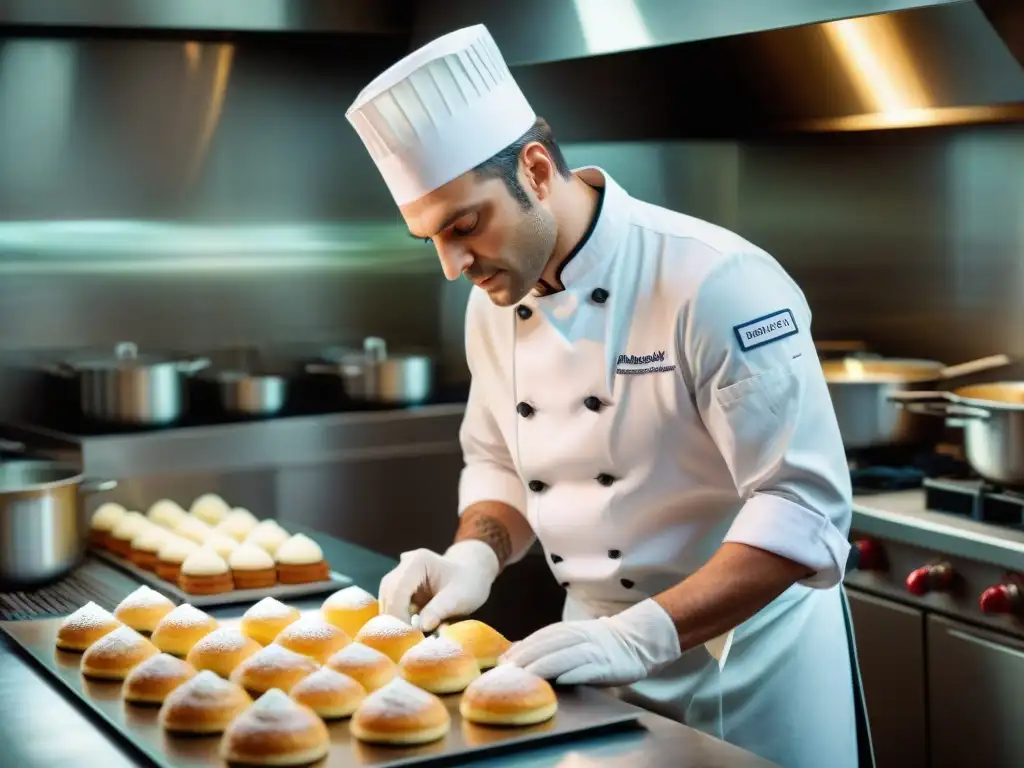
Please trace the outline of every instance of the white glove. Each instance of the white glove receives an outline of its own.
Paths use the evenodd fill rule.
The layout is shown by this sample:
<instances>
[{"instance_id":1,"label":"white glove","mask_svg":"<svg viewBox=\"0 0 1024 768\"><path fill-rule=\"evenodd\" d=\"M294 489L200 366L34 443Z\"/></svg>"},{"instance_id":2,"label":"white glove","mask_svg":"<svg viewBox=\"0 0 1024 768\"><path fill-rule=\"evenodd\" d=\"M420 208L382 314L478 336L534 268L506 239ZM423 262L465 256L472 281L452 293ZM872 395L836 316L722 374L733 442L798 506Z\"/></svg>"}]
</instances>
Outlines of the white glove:
<instances>
[{"instance_id":1,"label":"white glove","mask_svg":"<svg viewBox=\"0 0 1024 768\"><path fill-rule=\"evenodd\" d=\"M418 627L425 632L431 632L444 620L452 616L466 616L482 606L489 596L490 589L500 570L498 558L489 544L476 540L465 540L454 544L442 555L424 548L403 553L397 566L381 580L378 598L381 612L411 623L409 608L414 595L424 586L432 593L432 598L418 613Z\"/></svg>"},{"instance_id":2,"label":"white glove","mask_svg":"<svg viewBox=\"0 0 1024 768\"><path fill-rule=\"evenodd\" d=\"M677 631L670 616L655 600L648 599L614 616L590 620L561 622L542 628L508 650L502 658L503 662L511 663L559 684L625 685L646 678L650 673L679 658L681 653Z\"/></svg>"}]
</instances>

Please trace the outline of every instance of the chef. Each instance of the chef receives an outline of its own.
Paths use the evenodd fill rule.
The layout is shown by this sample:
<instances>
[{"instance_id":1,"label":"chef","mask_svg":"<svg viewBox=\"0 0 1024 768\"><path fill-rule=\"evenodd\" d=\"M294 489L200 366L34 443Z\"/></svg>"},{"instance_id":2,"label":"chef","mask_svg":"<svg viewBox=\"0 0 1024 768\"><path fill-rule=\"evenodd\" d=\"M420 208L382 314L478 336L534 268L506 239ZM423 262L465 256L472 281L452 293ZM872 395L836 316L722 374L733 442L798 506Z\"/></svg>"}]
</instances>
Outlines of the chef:
<instances>
[{"instance_id":1,"label":"chef","mask_svg":"<svg viewBox=\"0 0 1024 768\"><path fill-rule=\"evenodd\" d=\"M408 621L414 600L425 632L449 617L468 615L485 603L494 579L539 539L556 582L567 592L562 622L543 628L514 646L504 659L559 683L611 685L624 697L790 768L854 768L858 763L853 677L841 586L849 549L851 490L840 434L810 333L811 314L801 290L768 253L726 229L634 199L601 167L569 170L547 123L533 113L486 28L475 25L438 38L392 66L364 89L346 113L389 188L412 235L434 243L446 278L472 280L465 337L471 387L460 435L465 464L459 484L459 525L454 544L445 552L409 551L379 585L382 610Z\"/></svg>"}]
</instances>

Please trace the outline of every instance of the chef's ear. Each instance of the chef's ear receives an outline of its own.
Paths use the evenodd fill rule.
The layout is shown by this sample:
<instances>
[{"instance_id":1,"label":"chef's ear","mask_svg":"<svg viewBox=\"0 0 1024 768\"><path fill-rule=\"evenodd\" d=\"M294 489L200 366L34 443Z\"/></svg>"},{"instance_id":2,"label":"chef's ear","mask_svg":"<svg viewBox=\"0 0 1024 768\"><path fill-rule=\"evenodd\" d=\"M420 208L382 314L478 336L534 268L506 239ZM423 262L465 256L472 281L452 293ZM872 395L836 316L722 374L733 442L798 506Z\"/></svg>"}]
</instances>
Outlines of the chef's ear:
<instances>
[{"instance_id":1,"label":"chef's ear","mask_svg":"<svg viewBox=\"0 0 1024 768\"><path fill-rule=\"evenodd\" d=\"M524 183L532 190L537 199L542 201L548 198L552 191L552 186L558 174L554 162L541 142L530 142L523 147L520 154L522 171Z\"/></svg>"}]
</instances>

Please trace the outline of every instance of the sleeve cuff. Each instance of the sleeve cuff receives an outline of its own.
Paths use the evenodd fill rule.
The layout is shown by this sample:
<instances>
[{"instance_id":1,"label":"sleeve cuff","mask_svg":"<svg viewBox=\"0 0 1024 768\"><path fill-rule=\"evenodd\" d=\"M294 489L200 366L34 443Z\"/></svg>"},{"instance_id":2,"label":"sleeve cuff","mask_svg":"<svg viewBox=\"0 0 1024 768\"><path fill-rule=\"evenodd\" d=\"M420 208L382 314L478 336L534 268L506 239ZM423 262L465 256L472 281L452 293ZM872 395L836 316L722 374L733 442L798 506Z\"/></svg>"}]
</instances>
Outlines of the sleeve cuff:
<instances>
[{"instance_id":1,"label":"sleeve cuff","mask_svg":"<svg viewBox=\"0 0 1024 768\"><path fill-rule=\"evenodd\" d=\"M809 587L825 589L838 585L843 579L850 546L845 536L822 514L813 512L800 505L781 497L760 492L751 497L739 512L724 540L728 542L740 543L769 551L813 569L816 573L799 583Z\"/></svg>"},{"instance_id":2,"label":"sleeve cuff","mask_svg":"<svg viewBox=\"0 0 1024 768\"><path fill-rule=\"evenodd\" d=\"M523 482L517 474L506 469L485 463L467 465L461 473L459 485L459 515L474 504L484 501L495 501L504 503L514 508L525 516L526 510L526 492Z\"/></svg>"}]
</instances>

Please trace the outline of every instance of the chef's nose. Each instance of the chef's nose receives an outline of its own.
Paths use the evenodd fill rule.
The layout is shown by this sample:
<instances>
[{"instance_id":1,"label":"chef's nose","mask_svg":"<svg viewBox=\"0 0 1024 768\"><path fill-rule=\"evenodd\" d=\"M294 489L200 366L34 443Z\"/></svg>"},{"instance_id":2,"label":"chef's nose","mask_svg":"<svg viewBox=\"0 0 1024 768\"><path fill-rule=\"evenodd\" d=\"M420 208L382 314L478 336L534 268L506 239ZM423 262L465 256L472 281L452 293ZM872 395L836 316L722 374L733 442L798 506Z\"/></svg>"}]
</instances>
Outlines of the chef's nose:
<instances>
[{"instance_id":1,"label":"chef's nose","mask_svg":"<svg viewBox=\"0 0 1024 768\"><path fill-rule=\"evenodd\" d=\"M467 268L473 264L473 257L471 252L455 243L442 242L437 243L437 250L445 277L451 281L457 280Z\"/></svg>"}]
</instances>

